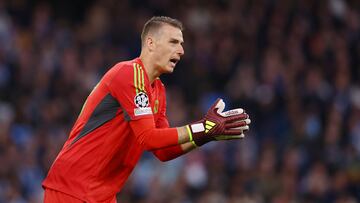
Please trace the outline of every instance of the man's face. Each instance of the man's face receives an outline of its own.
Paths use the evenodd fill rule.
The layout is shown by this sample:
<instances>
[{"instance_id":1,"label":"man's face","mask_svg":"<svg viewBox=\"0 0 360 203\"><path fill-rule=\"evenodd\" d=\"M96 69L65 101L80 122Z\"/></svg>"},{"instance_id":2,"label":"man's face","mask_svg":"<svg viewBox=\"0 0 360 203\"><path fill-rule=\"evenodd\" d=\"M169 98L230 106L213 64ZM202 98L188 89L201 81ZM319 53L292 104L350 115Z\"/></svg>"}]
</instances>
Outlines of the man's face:
<instances>
[{"instance_id":1,"label":"man's face","mask_svg":"<svg viewBox=\"0 0 360 203\"><path fill-rule=\"evenodd\" d=\"M183 45L182 47L183 42L183 38L182 31L178 28L165 24L160 29L154 38L154 46L153 53L155 65L159 72L164 73L172 73L177 63L180 59L184 52Z\"/></svg>"}]
</instances>

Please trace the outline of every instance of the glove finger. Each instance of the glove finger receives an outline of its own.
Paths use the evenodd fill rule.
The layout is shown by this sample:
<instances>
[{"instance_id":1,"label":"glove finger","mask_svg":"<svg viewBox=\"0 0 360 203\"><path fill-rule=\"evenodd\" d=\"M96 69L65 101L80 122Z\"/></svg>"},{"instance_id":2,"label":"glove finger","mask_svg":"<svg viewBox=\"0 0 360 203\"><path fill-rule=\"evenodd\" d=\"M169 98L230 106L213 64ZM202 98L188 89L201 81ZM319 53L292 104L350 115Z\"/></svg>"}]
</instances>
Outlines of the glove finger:
<instances>
[{"instance_id":1,"label":"glove finger","mask_svg":"<svg viewBox=\"0 0 360 203\"><path fill-rule=\"evenodd\" d=\"M235 122L235 123L240 122L245 122L247 126L248 125L251 124L251 120L248 118L247 119L236 121Z\"/></svg>"},{"instance_id":2,"label":"glove finger","mask_svg":"<svg viewBox=\"0 0 360 203\"><path fill-rule=\"evenodd\" d=\"M247 125L245 120L240 121L236 122L228 123L225 124L225 128L236 128L240 127L245 126Z\"/></svg>"},{"instance_id":3,"label":"glove finger","mask_svg":"<svg viewBox=\"0 0 360 203\"><path fill-rule=\"evenodd\" d=\"M242 134L242 130L233 128L225 130L224 129L224 133L222 134L227 135L238 135Z\"/></svg>"},{"instance_id":4,"label":"glove finger","mask_svg":"<svg viewBox=\"0 0 360 203\"><path fill-rule=\"evenodd\" d=\"M251 124L251 120L248 118L246 119L245 120L245 121L247 125Z\"/></svg>"},{"instance_id":5,"label":"glove finger","mask_svg":"<svg viewBox=\"0 0 360 203\"><path fill-rule=\"evenodd\" d=\"M234 115L238 115L246 112L243 110L245 109L239 108L235 109L229 110L228 111L220 113L221 116L226 117L232 116Z\"/></svg>"},{"instance_id":6,"label":"glove finger","mask_svg":"<svg viewBox=\"0 0 360 203\"><path fill-rule=\"evenodd\" d=\"M243 131L244 132L248 131L249 130L249 126L247 125L243 126L234 128L235 129L239 129Z\"/></svg>"},{"instance_id":7,"label":"glove finger","mask_svg":"<svg viewBox=\"0 0 360 203\"><path fill-rule=\"evenodd\" d=\"M235 135L223 135L217 136L216 135L215 140L219 141L222 140L230 140L237 139L241 139L245 137L246 136L242 133L243 134Z\"/></svg>"},{"instance_id":8,"label":"glove finger","mask_svg":"<svg viewBox=\"0 0 360 203\"><path fill-rule=\"evenodd\" d=\"M226 117L226 122L232 122L240 120L244 120L249 118L248 114L244 113L242 113L242 114L230 116L228 117Z\"/></svg>"},{"instance_id":9,"label":"glove finger","mask_svg":"<svg viewBox=\"0 0 360 203\"><path fill-rule=\"evenodd\" d=\"M230 128L234 128L242 126L248 125L252 122L251 121L248 117L247 119L239 120L237 120L233 122L227 122L225 123L225 127L230 126Z\"/></svg>"},{"instance_id":10,"label":"glove finger","mask_svg":"<svg viewBox=\"0 0 360 203\"><path fill-rule=\"evenodd\" d=\"M210 107L208 112L211 111L213 111L215 113L219 113L223 111L225 107L225 104L221 98L217 98L217 100L213 103L211 107Z\"/></svg>"}]
</instances>

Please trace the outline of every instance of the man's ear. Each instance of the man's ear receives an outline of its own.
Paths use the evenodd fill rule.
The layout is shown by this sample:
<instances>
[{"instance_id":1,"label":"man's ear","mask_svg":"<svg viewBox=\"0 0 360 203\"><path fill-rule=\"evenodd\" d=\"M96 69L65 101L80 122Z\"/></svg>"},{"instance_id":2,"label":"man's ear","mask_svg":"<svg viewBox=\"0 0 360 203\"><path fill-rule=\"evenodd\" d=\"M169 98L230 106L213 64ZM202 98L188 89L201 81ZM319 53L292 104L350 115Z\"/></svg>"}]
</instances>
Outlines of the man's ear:
<instances>
[{"instance_id":1,"label":"man's ear","mask_svg":"<svg viewBox=\"0 0 360 203\"><path fill-rule=\"evenodd\" d=\"M155 46L155 41L153 37L149 36L146 38L146 45L150 51L153 51L154 50L156 45Z\"/></svg>"}]
</instances>

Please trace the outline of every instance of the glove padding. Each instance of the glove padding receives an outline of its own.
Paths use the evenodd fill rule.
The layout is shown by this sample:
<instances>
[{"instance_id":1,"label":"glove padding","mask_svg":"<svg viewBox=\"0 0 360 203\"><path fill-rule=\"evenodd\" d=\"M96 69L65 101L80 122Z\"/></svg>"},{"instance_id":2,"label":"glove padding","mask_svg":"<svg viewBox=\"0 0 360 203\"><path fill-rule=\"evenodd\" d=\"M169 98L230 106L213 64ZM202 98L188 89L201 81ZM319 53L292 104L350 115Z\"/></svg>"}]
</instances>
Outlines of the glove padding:
<instances>
[{"instance_id":1,"label":"glove padding","mask_svg":"<svg viewBox=\"0 0 360 203\"><path fill-rule=\"evenodd\" d=\"M249 129L250 120L248 114L246 114L242 108L235 109L224 112L225 104L222 99L217 99L213 105L210 108L204 117L204 118L199 121L192 124L186 126L190 137L190 141L196 146L200 146L210 141L217 140L239 139L244 137L243 132Z\"/></svg>"}]
</instances>

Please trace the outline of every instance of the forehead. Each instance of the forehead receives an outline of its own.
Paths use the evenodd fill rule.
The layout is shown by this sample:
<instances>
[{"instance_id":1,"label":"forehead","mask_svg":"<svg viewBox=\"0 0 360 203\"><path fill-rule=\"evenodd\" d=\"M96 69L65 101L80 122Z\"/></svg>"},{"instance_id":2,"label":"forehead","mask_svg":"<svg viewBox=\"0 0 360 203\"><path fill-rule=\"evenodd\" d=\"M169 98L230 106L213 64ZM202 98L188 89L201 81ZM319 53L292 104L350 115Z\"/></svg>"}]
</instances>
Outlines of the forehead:
<instances>
[{"instance_id":1,"label":"forehead","mask_svg":"<svg viewBox=\"0 0 360 203\"><path fill-rule=\"evenodd\" d=\"M173 38L179 40L179 41L183 41L183 36L182 32L179 28L169 25L166 24L162 26L161 27L159 31L159 32L162 38Z\"/></svg>"}]
</instances>

